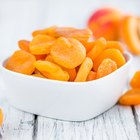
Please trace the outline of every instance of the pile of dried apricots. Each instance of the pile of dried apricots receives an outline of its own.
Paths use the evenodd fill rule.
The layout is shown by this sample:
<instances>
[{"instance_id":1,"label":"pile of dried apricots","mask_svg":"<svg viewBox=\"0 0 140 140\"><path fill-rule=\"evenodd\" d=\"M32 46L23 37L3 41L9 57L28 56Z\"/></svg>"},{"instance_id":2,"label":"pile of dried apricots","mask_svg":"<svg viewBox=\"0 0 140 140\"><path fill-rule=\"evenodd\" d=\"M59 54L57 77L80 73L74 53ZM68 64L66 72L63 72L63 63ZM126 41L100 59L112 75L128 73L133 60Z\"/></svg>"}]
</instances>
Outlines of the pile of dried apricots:
<instances>
[{"instance_id":1,"label":"pile of dried apricots","mask_svg":"<svg viewBox=\"0 0 140 140\"><path fill-rule=\"evenodd\" d=\"M50 79L63 81L80 82L95 80L105 76L111 73L119 68L126 63L125 58L123 54L124 52L121 43L117 41L107 41L103 37L93 41L92 36L92 32L88 29L79 29L67 27L59 27L53 26L48 28L41 30L34 31L32 34L33 38L31 41L24 40L20 40L18 43L20 49L14 52L10 58L6 61L5 66L8 69L20 73L38 77Z\"/></svg>"},{"instance_id":2,"label":"pile of dried apricots","mask_svg":"<svg viewBox=\"0 0 140 140\"><path fill-rule=\"evenodd\" d=\"M119 103L123 105L139 105L140 103L140 71L137 71L134 75L130 82L131 89L130 89L127 91L126 92L119 100Z\"/></svg>"}]
</instances>

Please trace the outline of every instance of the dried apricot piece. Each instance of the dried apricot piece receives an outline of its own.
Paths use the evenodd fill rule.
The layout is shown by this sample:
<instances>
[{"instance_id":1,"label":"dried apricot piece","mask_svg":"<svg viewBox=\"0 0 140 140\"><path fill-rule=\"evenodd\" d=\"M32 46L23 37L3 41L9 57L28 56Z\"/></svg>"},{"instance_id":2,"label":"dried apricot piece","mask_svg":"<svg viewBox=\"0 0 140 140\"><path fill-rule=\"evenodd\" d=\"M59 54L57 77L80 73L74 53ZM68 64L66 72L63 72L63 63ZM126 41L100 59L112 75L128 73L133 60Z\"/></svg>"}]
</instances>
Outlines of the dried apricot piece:
<instances>
[{"instance_id":1,"label":"dried apricot piece","mask_svg":"<svg viewBox=\"0 0 140 140\"><path fill-rule=\"evenodd\" d=\"M130 82L130 86L133 88L140 88L140 71L137 71L134 75Z\"/></svg>"},{"instance_id":2,"label":"dried apricot piece","mask_svg":"<svg viewBox=\"0 0 140 140\"><path fill-rule=\"evenodd\" d=\"M87 77L86 81L91 81L96 79L96 72L92 71L90 71Z\"/></svg>"},{"instance_id":3,"label":"dried apricot piece","mask_svg":"<svg viewBox=\"0 0 140 140\"><path fill-rule=\"evenodd\" d=\"M58 64L66 68L71 69L72 69L76 67L82 63L86 56L86 51L83 45L77 40L72 38L67 38L61 37L56 40L56 42L52 45L51 54L52 56L54 61Z\"/></svg>"},{"instance_id":4,"label":"dried apricot piece","mask_svg":"<svg viewBox=\"0 0 140 140\"><path fill-rule=\"evenodd\" d=\"M51 45L54 43L55 39L56 38L46 35L37 35L37 37L36 35L30 43L30 47L29 48L31 53L35 55L40 55L49 54L50 53Z\"/></svg>"},{"instance_id":5,"label":"dried apricot piece","mask_svg":"<svg viewBox=\"0 0 140 140\"><path fill-rule=\"evenodd\" d=\"M105 76L111 73L116 70L117 70L117 66L116 62L112 60L107 58L108 59L104 59L101 63L98 68L96 77L97 79Z\"/></svg>"},{"instance_id":6,"label":"dried apricot piece","mask_svg":"<svg viewBox=\"0 0 140 140\"><path fill-rule=\"evenodd\" d=\"M43 61L39 60L35 62L34 65L36 68L37 69L46 77L50 79L65 81L68 81L69 79L69 75L66 71L62 70L62 68L54 63L47 61Z\"/></svg>"},{"instance_id":7,"label":"dried apricot piece","mask_svg":"<svg viewBox=\"0 0 140 140\"><path fill-rule=\"evenodd\" d=\"M122 54L124 51L122 45L119 41L107 41L106 45L106 49L110 49L113 48L118 49Z\"/></svg>"},{"instance_id":8,"label":"dried apricot piece","mask_svg":"<svg viewBox=\"0 0 140 140\"><path fill-rule=\"evenodd\" d=\"M95 46L96 42L97 41L93 41L89 42L85 41L86 42L82 42L82 43L86 49L86 52L88 52Z\"/></svg>"},{"instance_id":9,"label":"dried apricot piece","mask_svg":"<svg viewBox=\"0 0 140 140\"><path fill-rule=\"evenodd\" d=\"M7 69L17 72L30 75L31 74L32 74L35 69L34 65L33 64L36 60L34 56L31 54L27 52L22 50L17 50L19 51L15 51L15 53L6 61L5 66Z\"/></svg>"},{"instance_id":10,"label":"dried apricot piece","mask_svg":"<svg viewBox=\"0 0 140 140\"><path fill-rule=\"evenodd\" d=\"M140 89L130 89L132 90L128 90L124 95L120 97L119 102L119 104L124 105L130 105L128 106L133 105L139 105L140 103Z\"/></svg>"},{"instance_id":11,"label":"dried apricot piece","mask_svg":"<svg viewBox=\"0 0 140 140\"><path fill-rule=\"evenodd\" d=\"M82 82L86 81L87 78L89 73L91 70L93 66L93 63L91 59L87 57L86 57L82 64L81 65L78 72L76 77L74 81L77 82Z\"/></svg>"},{"instance_id":12,"label":"dried apricot piece","mask_svg":"<svg viewBox=\"0 0 140 140\"><path fill-rule=\"evenodd\" d=\"M73 69L61 68L69 74L69 81L74 81L76 77L76 69L74 67Z\"/></svg>"},{"instance_id":13,"label":"dried apricot piece","mask_svg":"<svg viewBox=\"0 0 140 140\"><path fill-rule=\"evenodd\" d=\"M50 55L46 55L48 56L44 59L47 61L53 62L54 63L53 57L49 54Z\"/></svg>"},{"instance_id":14,"label":"dried apricot piece","mask_svg":"<svg viewBox=\"0 0 140 140\"><path fill-rule=\"evenodd\" d=\"M96 72L97 71L99 66L104 59L109 58L116 62L118 68L125 64L126 62L125 58L121 52L117 49L113 49L115 48L111 49L106 49L94 60L94 64L93 68Z\"/></svg>"},{"instance_id":15,"label":"dried apricot piece","mask_svg":"<svg viewBox=\"0 0 140 140\"><path fill-rule=\"evenodd\" d=\"M69 76L69 81L74 81L74 80L76 76L76 69L75 68L71 69L68 69L63 67L59 65L64 71L68 72ZM55 63L52 56L50 55L48 55L45 60L48 61Z\"/></svg>"},{"instance_id":16,"label":"dried apricot piece","mask_svg":"<svg viewBox=\"0 0 140 140\"><path fill-rule=\"evenodd\" d=\"M103 38L99 38L96 42L95 46L87 53L87 57L90 57L92 60L93 62L97 56L102 52L103 52L104 48L105 50L106 40Z\"/></svg>"},{"instance_id":17,"label":"dried apricot piece","mask_svg":"<svg viewBox=\"0 0 140 140\"><path fill-rule=\"evenodd\" d=\"M0 107L0 126L2 126L3 120L4 118L2 109Z\"/></svg>"},{"instance_id":18,"label":"dried apricot piece","mask_svg":"<svg viewBox=\"0 0 140 140\"><path fill-rule=\"evenodd\" d=\"M30 52L29 47L30 41L24 40L20 40L19 42L18 40L18 45L20 49L25 51Z\"/></svg>"},{"instance_id":19,"label":"dried apricot piece","mask_svg":"<svg viewBox=\"0 0 140 140\"><path fill-rule=\"evenodd\" d=\"M31 76L42 78L47 78L43 76L43 75L39 73L37 74L32 74Z\"/></svg>"},{"instance_id":20,"label":"dried apricot piece","mask_svg":"<svg viewBox=\"0 0 140 140\"><path fill-rule=\"evenodd\" d=\"M55 36L55 31L57 27L58 26L51 26L51 27L40 30L37 30L32 33L33 38L34 37L38 35L48 35Z\"/></svg>"},{"instance_id":21,"label":"dried apricot piece","mask_svg":"<svg viewBox=\"0 0 140 140\"><path fill-rule=\"evenodd\" d=\"M92 33L90 29L79 29L68 27L58 27L54 26L43 30L40 30L33 32L33 36L36 36L38 34L44 34L56 37L63 37L70 38L74 38L80 41L87 41L92 35Z\"/></svg>"},{"instance_id":22,"label":"dried apricot piece","mask_svg":"<svg viewBox=\"0 0 140 140\"><path fill-rule=\"evenodd\" d=\"M44 60L46 58L46 54L42 55L34 55L36 58L36 60Z\"/></svg>"}]
</instances>

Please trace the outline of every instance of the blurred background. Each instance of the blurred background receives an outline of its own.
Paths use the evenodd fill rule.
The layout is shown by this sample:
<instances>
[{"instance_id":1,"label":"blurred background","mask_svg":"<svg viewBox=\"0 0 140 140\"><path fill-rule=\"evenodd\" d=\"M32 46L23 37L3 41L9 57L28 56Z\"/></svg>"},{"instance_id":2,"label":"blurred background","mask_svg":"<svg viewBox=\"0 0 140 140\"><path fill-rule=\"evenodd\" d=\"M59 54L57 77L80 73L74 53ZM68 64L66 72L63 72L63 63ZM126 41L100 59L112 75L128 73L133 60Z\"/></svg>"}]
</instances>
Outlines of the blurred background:
<instances>
[{"instance_id":1,"label":"blurred background","mask_svg":"<svg viewBox=\"0 0 140 140\"><path fill-rule=\"evenodd\" d=\"M34 30L44 28L48 26L56 25L63 26L72 26L82 28L82 27L86 27L87 21L87 20L92 13L97 9L103 7L112 7L117 8L124 12L125 14L130 13L136 15L140 15L140 10L139 12L140 4L140 0L129 0L125 1L121 0L0 0L0 57L2 57L11 53L15 50L17 49L18 45L17 46L17 41L21 39L30 39L31 37L31 32Z\"/></svg>"}]
</instances>

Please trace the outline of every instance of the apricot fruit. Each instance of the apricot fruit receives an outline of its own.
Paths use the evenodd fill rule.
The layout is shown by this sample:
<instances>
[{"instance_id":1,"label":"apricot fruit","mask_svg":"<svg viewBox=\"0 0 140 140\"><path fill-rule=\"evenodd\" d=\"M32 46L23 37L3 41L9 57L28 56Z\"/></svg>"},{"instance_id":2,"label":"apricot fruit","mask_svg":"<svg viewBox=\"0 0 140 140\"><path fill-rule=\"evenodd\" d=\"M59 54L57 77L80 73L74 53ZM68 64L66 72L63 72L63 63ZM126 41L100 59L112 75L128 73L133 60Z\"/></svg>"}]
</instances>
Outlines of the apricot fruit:
<instances>
[{"instance_id":1,"label":"apricot fruit","mask_svg":"<svg viewBox=\"0 0 140 140\"><path fill-rule=\"evenodd\" d=\"M34 63L35 68L39 70L44 76L50 79L64 81L68 81L69 79L69 75L66 71L62 70L62 68L56 64L52 62L48 61L43 61L39 60L35 62Z\"/></svg>"},{"instance_id":2,"label":"apricot fruit","mask_svg":"<svg viewBox=\"0 0 140 140\"><path fill-rule=\"evenodd\" d=\"M139 26L140 28L140 19L136 17L132 16L126 16L121 20L120 25L120 37L125 44L126 42L126 46L128 50L132 52L132 53L137 55L140 54L140 30Z\"/></svg>"},{"instance_id":3,"label":"apricot fruit","mask_svg":"<svg viewBox=\"0 0 140 140\"><path fill-rule=\"evenodd\" d=\"M128 90L124 95L120 97L119 102L119 104L124 105L130 105L128 106L133 105L139 105L140 103L140 89L130 89L132 90Z\"/></svg>"},{"instance_id":4,"label":"apricot fruit","mask_svg":"<svg viewBox=\"0 0 140 140\"><path fill-rule=\"evenodd\" d=\"M134 75L130 82L130 86L133 88L140 88L140 71L137 71Z\"/></svg>"},{"instance_id":5,"label":"apricot fruit","mask_svg":"<svg viewBox=\"0 0 140 140\"><path fill-rule=\"evenodd\" d=\"M87 77L86 81L91 81L96 79L96 72L92 71L90 71Z\"/></svg>"},{"instance_id":6,"label":"apricot fruit","mask_svg":"<svg viewBox=\"0 0 140 140\"><path fill-rule=\"evenodd\" d=\"M71 69L72 69L76 67L82 63L86 56L86 51L84 46L77 40L72 38L68 38L60 37L60 39L59 37L53 45L52 44L51 52L50 52L52 56L54 61L58 64L66 68Z\"/></svg>"},{"instance_id":7,"label":"apricot fruit","mask_svg":"<svg viewBox=\"0 0 140 140\"><path fill-rule=\"evenodd\" d=\"M35 69L34 65L32 64L36 61L35 56L34 56L31 54L23 50L17 50L19 51L15 51L13 55L6 61L5 66L7 69L20 73L24 74L31 75Z\"/></svg>"},{"instance_id":8,"label":"apricot fruit","mask_svg":"<svg viewBox=\"0 0 140 140\"><path fill-rule=\"evenodd\" d=\"M95 46L87 53L87 57L90 57L92 60L93 62L97 56L102 52L103 52L104 48L105 50L106 40L103 38L98 38L100 39L96 40Z\"/></svg>"},{"instance_id":9,"label":"apricot fruit","mask_svg":"<svg viewBox=\"0 0 140 140\"><path fill-rule=\"evenodd\" d=\"M93 63L91 59L87 57L86 57L82 64L81 64L76 77L74 81L77 82L82 82L86 81L87 77L88 77L89 73L91 70L93 66Z\"/></svg>"},{"instance_id":10,"label":"apricot fruit","mask_svg":"<svg viewBox=\"0 0 140 140\"><path fill-rule=\"evenodd\" d=\"M121 52L117 49L113 49L115 48L111 49L105 49L94 61L93 69L96 71L97 71L99 66L104 59L109 58L116 62L118 68L119 68L125 64L126 62L125 58Z\"/></svg>"},{"instance_id":11,"label":"apricot fruit","mask_svg":"<svg viewBox=\"0 0 140 140\"><path fill-rule=\"evenodd\" d=\"M30 43L30 47L29 48L31 53L35 55L40 55L49 54L51 49L51 45L54 43L55 39L56 38L46 35L37 35L37 37L36 35Z\"/></svg>"},{"instance_id":12,"label":"apricot fruit","mask_svg":"<svg viewBox=\"0 0 140 140\"><path fill-rule=\"evenodd\" d=\"M117 66L116 62L115 62L112 60L108 58L106 59L104 59L99 66L97 71L96 78L97 79L98 79L107 75L108 75L114 71L117 70Z\"/></svg>"},{"instance_id":13,"label":"apricot fruit","mask_svg":"<svg viewBox=\"0 0 140 140\"><path fill-rule=\"evenodd\" d=\"M108 40L118 40L119 36L118 30L119 26L120 18L121 20L122 16L121 12L115 9L111 8L102 8L100 9L99 9L92 14L88 21L88 26L92 31L93 32L93 36L97 39L97 38L102 37L106 38Z\"/></svg>"},{"instance_id":14,"label":"apricot fruit","mask_svg":"<svg viewBox=\"0 0 140 140\"><path fill-rule=\"evenodd\" d=\"M60 37L73 38L74 38L80 41L87 41L92 35L92 34L91 30L87 29L78 29L70 27L60 27L52 26L52 27L42 30L40 30L33 32L33 36L35 36L39 34L44 34L56 37L56 38Z\"/></svg>"}]
</instances>

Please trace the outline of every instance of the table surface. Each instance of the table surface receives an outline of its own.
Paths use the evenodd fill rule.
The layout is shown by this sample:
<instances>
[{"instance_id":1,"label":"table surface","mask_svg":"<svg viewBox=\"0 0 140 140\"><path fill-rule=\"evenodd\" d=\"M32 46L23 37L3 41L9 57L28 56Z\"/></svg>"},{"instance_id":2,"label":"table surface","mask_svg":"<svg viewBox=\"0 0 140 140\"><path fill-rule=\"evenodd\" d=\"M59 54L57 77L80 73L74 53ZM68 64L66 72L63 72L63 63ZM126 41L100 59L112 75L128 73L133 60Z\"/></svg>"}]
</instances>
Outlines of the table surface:
<instances>
[{"instance_id":1,"label":"table surface","mask_svg":"<svg viewBox=\"0 0 140 140\"><path fill-rule=\"evenodd\" d=\"M4 111L4 122L0 131L0 139L7 140L140 140L140 106L130 107L131 106L123 107L125 106L116 105L106 112L99 116L90 120L82 122L67 122L43 117L24 112L17 109L8 104L8 102L4 99L0 99L0 105ZM9 1L11 0L0 0L0 32L1 30L0 39L0 49L3 51L0 51L0 56L3 57L17 49L17 41L24 38L27 39L31 37L30 34L32 30L45 27L53 24L82 27L86 26L84 22L91 11L99 7L101 3L105 4L106 3L113 6L118 7L123 10L123 9L127 12L131 12L135 14L139 14L138 12L140 7L139 0L132 1L130 0L127 1L127 6L125 1L119 0L114 1L110 0L100 0L96 1L90 0L70 0L72 1L64 0L26 0L22 1L16 0ZM132 66L136 66L139 62L140 58L136 58ZM131 73L131 74L138 68L134 68ZM87 5L87 10L82 10L86 7ZM0 91L0 95L3 95L2 91ZM83 12L81 16L79 15Z\"/></svg>"}]
</instances>

